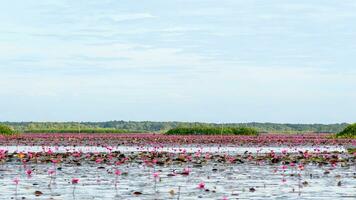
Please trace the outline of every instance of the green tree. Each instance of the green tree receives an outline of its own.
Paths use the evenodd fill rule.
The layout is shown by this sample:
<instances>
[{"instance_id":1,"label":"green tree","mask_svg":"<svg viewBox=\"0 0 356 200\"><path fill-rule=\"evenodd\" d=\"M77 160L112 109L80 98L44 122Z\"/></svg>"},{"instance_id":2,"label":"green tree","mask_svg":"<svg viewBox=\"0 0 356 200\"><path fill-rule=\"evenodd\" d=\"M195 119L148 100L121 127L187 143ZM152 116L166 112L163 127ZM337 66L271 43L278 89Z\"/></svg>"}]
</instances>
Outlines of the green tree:
<instances>
[{"instance_id":1,"label":"green tree","mask_svg":"<svg viewBox=\"0 0 356 200\"><path fill-rule=\"evenodd\" d=\"M338 137L354 138L356 138L356 123L355 123L353 124L352 124L348 126L342 131L337 134Z\"/></svg>"},{"instance_id":2,"label":"green tree","mask_svg":"<svg viewBox=\"0 0 356 200\"><path fill-rule=\"evenodd\" d=\"M1 125L0 123L0 135L11 135L15 134L15 131L10 127L5 125Z\"/></svg>"}]
</instances>

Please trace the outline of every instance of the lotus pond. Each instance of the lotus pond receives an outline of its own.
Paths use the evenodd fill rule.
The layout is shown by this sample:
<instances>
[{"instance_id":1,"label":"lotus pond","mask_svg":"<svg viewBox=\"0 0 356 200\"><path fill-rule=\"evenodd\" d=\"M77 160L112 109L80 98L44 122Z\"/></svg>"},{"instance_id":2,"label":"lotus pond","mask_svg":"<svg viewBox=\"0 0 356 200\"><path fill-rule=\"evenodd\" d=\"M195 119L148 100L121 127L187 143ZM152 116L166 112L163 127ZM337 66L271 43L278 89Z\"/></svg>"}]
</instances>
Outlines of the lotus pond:
<instances>
[{"instance_id":1,"label":"lotus pond","mask_svg":"<svg viewBox=\"0 0 356 200\"><path fill-rule=\"evenodd\" d=\"M348 148L356 145L356 139L335 139L323 134L285 135L269 134L257 136L170 136L155 134L25 134L17 136L0 137L0 199L155 199L205 199L209 200L248 199L356 199L356 154L347 151Z\"/></svg>"}]
</instances>

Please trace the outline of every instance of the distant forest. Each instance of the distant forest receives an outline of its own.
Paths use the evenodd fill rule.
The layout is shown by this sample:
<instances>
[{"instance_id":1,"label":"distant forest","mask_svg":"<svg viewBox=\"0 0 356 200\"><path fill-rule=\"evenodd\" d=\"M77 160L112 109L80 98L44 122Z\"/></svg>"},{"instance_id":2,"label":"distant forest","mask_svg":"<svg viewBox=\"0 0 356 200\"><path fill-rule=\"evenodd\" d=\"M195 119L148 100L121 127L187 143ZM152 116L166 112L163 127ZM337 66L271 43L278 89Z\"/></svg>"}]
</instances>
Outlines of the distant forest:
<instances>
[{"instance_id":1,"label":"distant forest","mask_svg":"<svg viewBox=\"0 0 356 200\"><path fill-rule=\"evenodd\" d=\"M10 126L18 132L79 132L85 130L88 132L96 132L94 131L103 132L164 132L173 128L182 127L248 127L257 129L260 132L271 132L290 133L301 132L334 133L340 132L350 124L345 123L339 124L290 124L268 123L257 123L253 122L249 123L226 123L222 124L214 123L186 122L163 122L141 121L140 122L134 121L108 121L106 122L0 122L0 124L4 124Z\"/></svg>"}]
</instances>

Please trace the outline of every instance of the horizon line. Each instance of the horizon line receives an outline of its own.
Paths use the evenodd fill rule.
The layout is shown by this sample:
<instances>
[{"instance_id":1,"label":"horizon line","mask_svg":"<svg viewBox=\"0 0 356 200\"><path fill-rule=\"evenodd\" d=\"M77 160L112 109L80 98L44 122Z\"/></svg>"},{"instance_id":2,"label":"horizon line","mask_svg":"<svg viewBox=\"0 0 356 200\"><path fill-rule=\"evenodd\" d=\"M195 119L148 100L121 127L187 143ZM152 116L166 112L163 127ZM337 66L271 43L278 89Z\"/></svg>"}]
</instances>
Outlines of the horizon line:
<instances>
[{"instance_id":1,"label":"horizon line","mask_svg":"<svg viewBox=\"0 0 356 200\"><path fill-rule=\"evenodd\" d=\"M289 124L316 125L327 125L346 124L351 124L355 122L345 122L325 123L317 123L313 122L309 123L287 122L259 122L255 121L245 122L214 122L194 121L186 121L172 120L166 121L146 120L107 120L105 121L0 121L0 125L2 123L95 123L116 122L136 122L140 123L144 122L161 123L190 123L211 124L251 124L255 123L260 124Z\"/></svg>"}]
</instances>

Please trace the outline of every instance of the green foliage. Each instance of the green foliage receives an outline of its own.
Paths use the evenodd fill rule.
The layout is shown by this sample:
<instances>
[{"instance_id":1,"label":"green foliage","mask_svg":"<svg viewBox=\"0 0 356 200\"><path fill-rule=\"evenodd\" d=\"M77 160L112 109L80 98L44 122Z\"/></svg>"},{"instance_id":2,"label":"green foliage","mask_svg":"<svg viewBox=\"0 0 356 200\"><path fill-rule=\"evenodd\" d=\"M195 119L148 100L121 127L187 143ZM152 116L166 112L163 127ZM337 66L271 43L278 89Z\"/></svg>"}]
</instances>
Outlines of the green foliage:
<instances>
[{"instance_id":1,"label":"green foliage","mask_svg":"<svg viewBox=\"0 0 356 200\"><path fill-rule=\"evenodd\" d=\"M170 135L220 135L218 134L225 135L257 135L258 133L259 132L255 129L246 127L220 127L222 128L214 127L181 127L177 128L171 129L170 130L165 133L165 134Z\"/></svg>"},{"instance_id":2,"label":"green foliage","mask_svg":"<svg viewBox=\"0 0 356 200\"><path fill-rule=\"evenodd\" d=\"M220 128L221 126L234 128L245 127L253 128L261 132L295 133L316 132L333 133L337 133L341 131L349 125L344 123L342 124L288 124L266 123L258 123L254 122L250 123L226 123L222 124L214 123L186 122L163 122L141 121L140 122L134 121L109 121L105 122L36 122L4 122L3 124L13 127L18 132L39 132L42 130L53 130L57 133L59 129L65 132L71 130L78 133L79 128L83 130L87 129L88 130L109 129L114 130L118 129L118 133L122 130L129 132L161 132L163 133L171 129L181 127L193 128L194 127L211 127Z\"/></svg>"},{"instance_id":3,"label":"green foliage","mask_svg":"<svg viewBox=\"0 0 356 200\"><path fill-rule=\"evenodd\" d=\"M356 138L356 123L352 124L346 127L343 131L339 132L336 136L338 137L347 138Z\"/></svg>"},{"instance_id":4,"label":"green foliage","mask_svg":"<svg viewBox=\"0 0 356 200\"><path fill-rule=\"evenodd\" d=\"M258 135L258 131L254 128L244 127L240 127L236 128L230 128L233 132L234 135Z\"/></svg>"},{"instance_id":5,"label":"green foliage","mask_svg":"<svg viewBox=\"0 0 356 200\"><path fill-rule=\"evenodd\" d=\"M355 154L356 152L356 148L348 148L347 150L349 154Z\"/></svg>"},{"instance_id":6,"label":"green foliage","mask_svg":"<svg viewBox=\"0 0 356 200\"><path fill-rule=\"evenodd\" d=\"M15 133L15 131L10 127L5 125L1 125L0 123L0 135L14 135Z\"/></svg>"}]
</instances>

